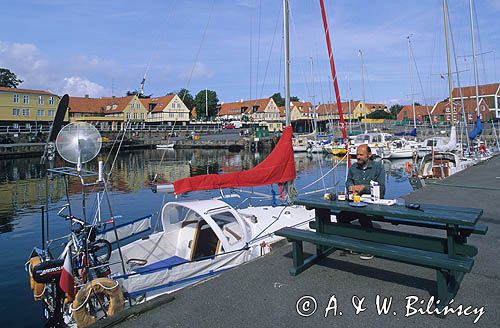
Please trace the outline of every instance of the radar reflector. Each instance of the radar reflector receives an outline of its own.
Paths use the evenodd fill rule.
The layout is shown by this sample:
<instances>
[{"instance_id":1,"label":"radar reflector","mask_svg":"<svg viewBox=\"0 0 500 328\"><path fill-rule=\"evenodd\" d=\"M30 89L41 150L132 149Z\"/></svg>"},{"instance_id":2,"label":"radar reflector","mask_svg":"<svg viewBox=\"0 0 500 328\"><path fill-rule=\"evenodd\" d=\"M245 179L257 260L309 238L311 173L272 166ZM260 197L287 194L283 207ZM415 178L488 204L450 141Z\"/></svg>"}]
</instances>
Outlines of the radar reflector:
<instances>
[{"instance_id":1,"label":"radar reflector","mask_svg":"<svg viewBox=\"0 0 500 328\"><path fill-rule=\"evenodd\" d=\"M56 139L56 148L61 157L68 162L77 164L77 170L81 170L81 164L91 161L92 159L96 157L100 150L102 145L101 136L98 130L91 124L82 122L81 122L69 124L62 128Z\"/></svg>"}]
</instances>

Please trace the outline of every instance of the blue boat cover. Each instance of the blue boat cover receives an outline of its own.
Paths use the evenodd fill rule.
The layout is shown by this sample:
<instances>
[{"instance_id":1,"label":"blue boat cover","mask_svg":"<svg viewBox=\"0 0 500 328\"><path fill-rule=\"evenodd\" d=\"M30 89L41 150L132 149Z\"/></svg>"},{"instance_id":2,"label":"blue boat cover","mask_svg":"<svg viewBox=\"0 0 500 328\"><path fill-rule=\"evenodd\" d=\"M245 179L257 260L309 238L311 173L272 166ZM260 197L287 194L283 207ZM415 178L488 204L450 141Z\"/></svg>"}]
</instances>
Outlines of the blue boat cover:
<instances>
[{"instance_id":1,"label":"blue boat cover","mask_svg":"<svg viewBox=\"0 0 500 328\"><path fill-rule=\"evenodd\" d=\"M407 132L402 132L394 133L395 136L411 136L416 137L417 133L416 127L415 129L414 127L411 131L406 133Z\"/></svg>"},{"instance_id":2,"label":"blue boat cover","mask_svg":"<svg viewBox=\"0 0 500 328\"><path fill-rule=\"evenodd\" d=\"M169 269L174 266L180 264L187 262L189 261L185 259L177 256L172 256L172 257L153 263L152 264L137 268L134 269L135 272L140 273L149 273Z\"/></svg>"},{"instance_id":3,"label":"blue boat cover","mask_svg":"<svg viewBox=\"0 0 500 328\"><path fill-rule=\"evenodd\" d=\"M473 139L482 133L483 129L481 120L480 116L477 116L475 126L473 130L469 132L469 138L472 139Z\"/></svg>"}]
</instances>

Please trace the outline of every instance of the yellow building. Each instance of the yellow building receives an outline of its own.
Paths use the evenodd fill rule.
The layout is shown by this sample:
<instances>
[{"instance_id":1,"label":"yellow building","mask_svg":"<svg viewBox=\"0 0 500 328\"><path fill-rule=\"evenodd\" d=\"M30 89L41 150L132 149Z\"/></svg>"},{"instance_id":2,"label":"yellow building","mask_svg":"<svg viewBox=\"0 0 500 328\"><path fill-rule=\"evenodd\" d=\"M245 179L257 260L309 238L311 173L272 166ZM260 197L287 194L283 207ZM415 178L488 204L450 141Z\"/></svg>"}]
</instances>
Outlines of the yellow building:
<instances>
[{"instance_id":1,"label":"yellow building","mask_svg":"<svg viewBox=\"0 0 500 328\"><path fill-rule=\"evenodd\" d=\"M99 125L101 129L110 128L113 130L119 130L124 128L126 122L130 122L134 128L145 124L148 113L148 111L141 102L137 95L131 95L124 97L107 97L99 98L77 97L70 97L69 106L70 118L71 122L86 122Z\"/></svg>"},{"instance_id":2,"label":"yellow building","mask_svg":"<svg viewBox=\"0 0 500 328\"><path fill-rule=\"evenodd\" d=\"M382 104L373 104L365 103L361 101L359 101L354 108L353 113L353 118L356 119L362 119L366 116L378 110L382 110L387 112L390 113L386 105Z\"/></svg>"},{"instance_id":3,"label":"yellow building","mask_svg":"<svg viewBox=\"0 0 500 328\"><path fill-rule=\"evenodd\" d=\"M262 98L264 99L259 99L244 101L242 100L238 102L226 103L221 103L217 116L219 120L227 121L234 120L242 120L243 116L245 116L252 122L271 122L276 123L281 121L280 114L278 107L272 98Z\"/></svg>"},{"instance_id":4,"label":"yellow building","mask_svg":"<svg viewBox=\"0 0 500 328\"><path fill-rule=\"evenodd\" d=\"M126 122L130 122L132 127L142 127L147 123L162 123L185 122L189 122L189 111L180 98L176 95L152 98L139 98L136 94L124 97L109 97L99 98L77 97L70 97L70 119L72 122L83 121L98 125L103 129L109 128L113 130L123 129Z\"/></svg>"},{"instance_id":5,"label":"yellow building","mask_svg":"<svg viewBox=\"0 0 500 328\"><path fill-rule=\"evenodd\" d=\"M176 122L185 125L189 122L189 110L177 94L160 97L148 98L141 98L140 100L143 105L148 111L146 122L151 123L166 123L170 125Z\"/></svg>"},{"instance_id":6,"label":"yellow building","mask_svg":"<svg viewBox=\"0 0 500 328\"><path fill-rule=\"evenodd\" d=\"M0 87L0 125L6 127L11 127L15 129L33 129L42 127L48 127L54 119L60 97L48 91L24 89ZM65 121L68 121L68 116L66 116Z\"/></svg>"}]
</instances>

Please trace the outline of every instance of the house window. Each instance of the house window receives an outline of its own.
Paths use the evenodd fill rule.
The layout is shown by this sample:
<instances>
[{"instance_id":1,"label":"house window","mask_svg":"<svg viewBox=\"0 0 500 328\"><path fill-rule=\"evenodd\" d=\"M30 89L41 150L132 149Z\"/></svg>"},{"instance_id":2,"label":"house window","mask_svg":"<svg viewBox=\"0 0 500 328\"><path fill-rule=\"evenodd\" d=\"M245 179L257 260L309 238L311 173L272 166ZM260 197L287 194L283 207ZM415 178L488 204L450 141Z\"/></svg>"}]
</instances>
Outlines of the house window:
<instances>
[{"instance_id":1,"label":"house window","mask_svg":"<svg viewBox=\"0 0 500 328\"><path fill-rule=\"evenodd\" d=\"M52 95L50 98L49 96L49 104L52 105L54 104L54 99Z\"/></svg>"},{"instance_id":2,"label":"house window","mask_svg":"<svg viewBox=\"0 0 500 328\"><path fill-rule=\"evenodd\" d=\"M13 102L15 103L19 103L19 95L18 94L14 94L13 97Z\"/></svg>"},{"instance_id":3,"label":"house window","mask_svg":"<svg viewBox=\"0 0 500 328\"><path fill-rule=\"evenodd\" d=\"M182 118L184 117L184 113L179 113L179 117Z\"/></svg>"},{"instance_id":4,"label":"house window","mask_svg":"<svg viewBox=\"0 0 500 328\"><path fill-rule=\"evenodd\" d=\"M135 118L133 119L138 119L138 113L134 113L133 117Z\"/></svg>"},{"instance_id":5,"label":"house window","mask_svg":"<svg viewBox=\"0 0 500 328\"><path fill-rule=\"evenodd\" d=\"M451 112L450 111L450 108L446 108L445 111L447 113Z\"/></svg>"},{"instance_id":6,"label":"house window","mask_svg":"<svg viewBox=\"0 0 500 328\"><path fill-rule=\"evenodd\" d=\"M48 116L50 117L54 117L55 115L55 110L48 110Z\"/></svg>"},{"instance_id":7,"label":"house window","mask_svg":"<svg viewBox=\"0 0 500 328\"><path fill-rule=\"evenodd\" d=\"M26 123L25 126L26 129L31 129L31 124L30 123Z\"/></svg>"},{"instance_id":8,"label":"house window","mask_svg":"<svg viewBox=\"0 0 500 328\"><path fill-rule=\"evenodd\" d=\"M30 110L25 108L25 109L22 110L23 117L24 116L29 116L30 114Z\"/></svg>"},{"instance_id":9,"label":"house window","mask_svg":"<svg viewBox=\"0 0 500 328\"><path fill-rule=\"evenodd\" d=\"M446 115L446 120L449 121L450 121L451 116L450 115Z\"/></svg>"},{"instance_id":10,"label":"house window","mask_svg":"<svg viewBox=\"0 0 500 328\"><path fill-rule=\"evenodd\" d=\"M44 110L38 109L37 112L36 111L38 117L43 116L44 116Z\"/></svg>"},{"instance_id":11,"label":"house window","mask_svg":"<svg viewBox=\"0 0 500 328\"><path fill-rule=\"evenodd\" d=\"M29 96L27 95L26 94L23 98L23 103L28 104L29 104Z\"/></svg>"},{"instance_id":12,"label":"house window","mask_svg":"<svg viewBox=\"0 0 500 328\"><path fill-rule=\"evenodd\" d=\"M141 119L144 120L145 116L145 114L143 113L141 113Z\"/></svg>"},{"instance_id":13,"label":"house window","mask_svg":"<svg viewBox=\"0 0 500 328\"><path fill-rule=\"evenodd\" d=\"M481 106L481 111L483 111L484 112L486 108L486 106L484 105Z\"/></svg>"},{"instance_id":14,"label":"house window","mask_svg":"<svg viewBox=\"0 0 500 328\"><path fill-rule=\"evenodd\" d=\"M15 116L19 116L20 114L20 110L16 108L15 107L12 111L12 115Z\"/></svg>"},{"instance_id":15,"label":"house window","mask_svg":"<svg viewBox=\"0 0 500 328\"><path fill-rule=\"evenodd\" d=\"M44 104L44 97L43 96L39 96L38 99L38 104Z\"/></svg>"},{"instance_id":16,"label":"house window","mask_svg":"<svg viewBox=\"0 0 500 328\"><path fill-rule=\"evenodd\" d=\"M170 118L173 118L174 117L174 113L170 112L169 115Z\"/></svg>"},{"instance_id":17,"label":"house window","mask_svg":"<svg viewBox=\"0 0 500 328\"><path fill-rule=\"evenodd\" d=\"M18 129L19 128L19 124L18 123L14 123L13 126L14 129Z\"/></svg>"},{"instance_id":18,"label":"house window","mask_svg":"<svg viewBox=\"0 0 500 328\"><path fill-rule=\"evenodd\" d=\"M129 120L130 120L131 116L130 113L126 113L126 119Z\"/></svg>"}]
</instances>

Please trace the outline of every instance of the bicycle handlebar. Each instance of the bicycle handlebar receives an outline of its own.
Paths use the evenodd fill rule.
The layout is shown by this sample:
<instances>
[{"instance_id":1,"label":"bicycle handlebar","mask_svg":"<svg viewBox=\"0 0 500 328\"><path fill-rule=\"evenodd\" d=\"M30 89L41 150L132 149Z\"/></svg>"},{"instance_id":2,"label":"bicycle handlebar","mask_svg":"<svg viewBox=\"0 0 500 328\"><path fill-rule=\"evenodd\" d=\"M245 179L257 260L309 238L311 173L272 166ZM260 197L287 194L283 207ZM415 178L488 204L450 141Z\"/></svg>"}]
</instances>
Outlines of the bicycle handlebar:
<instances>
[{"instance_id":1,"label":"bicycle handlebar","mask_svg":"<svg viewBox=\"0 0 500 328\"><path fill-rule=\"evenodd\" d=\"M69 204L65 204L58 212L57 215L61 217L67 219L65 220L70 220L80 224L84 226L85 226L85 223L81 220L72 215L65 215L61 213L69 206Z\"/></svg>"}]
</instances>

